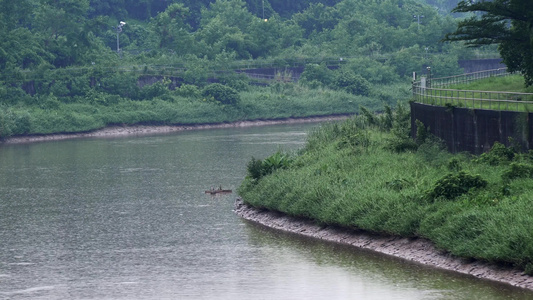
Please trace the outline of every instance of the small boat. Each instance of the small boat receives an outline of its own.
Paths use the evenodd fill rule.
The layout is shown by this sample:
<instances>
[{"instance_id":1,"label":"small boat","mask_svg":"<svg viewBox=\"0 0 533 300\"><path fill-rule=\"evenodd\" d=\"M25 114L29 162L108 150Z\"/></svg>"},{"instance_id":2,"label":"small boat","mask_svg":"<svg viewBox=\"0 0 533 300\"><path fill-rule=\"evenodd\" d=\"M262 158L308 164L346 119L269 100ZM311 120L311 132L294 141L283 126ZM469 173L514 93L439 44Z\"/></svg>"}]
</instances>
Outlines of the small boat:
<instances>
[{"instance_id":1,"label":"small boat","mask_svg":"<svg viewBox=\"0 0 533 300\"><path fill-rule=\"evenodd\" d=\"M217 194L223 194L232 193L232 190L226 189L222 189L220 186L218 189L212 188L210 190L206 190L205 193L208 194L214 195Z\"/></svg>"}]
</instances>

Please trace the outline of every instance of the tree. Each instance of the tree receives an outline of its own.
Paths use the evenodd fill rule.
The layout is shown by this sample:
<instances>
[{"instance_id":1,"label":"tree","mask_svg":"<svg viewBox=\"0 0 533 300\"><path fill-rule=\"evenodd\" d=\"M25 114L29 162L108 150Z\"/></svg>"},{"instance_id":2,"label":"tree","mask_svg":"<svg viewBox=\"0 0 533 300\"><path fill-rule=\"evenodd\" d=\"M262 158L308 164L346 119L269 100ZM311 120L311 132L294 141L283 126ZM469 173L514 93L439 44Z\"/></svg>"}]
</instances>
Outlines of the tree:
<instances>
[{"instance_id":1,"label":"tree","mask_svg":"<svg viewBox=\"0 0 533 300\"><path fill-rule=\"evenodd\" d=\"M203 96L210 98L222 104L229 105L235 105L240 99L239 93L234 89L228 86L223 85L218 83L213 83L206 86L203 91Z\"/></svg>"},{"instance_id":2,"label":"tree","mask_svg":"<svg viewBox=\"0 0 533 300\"><path fill-rule=\"evenodd\" d=\"M193 45L193 39L190 30L190 26L184 22L189 12L189 10L181 4L176 3L171 5L163 12L159 13L156 17L152 19L151 24L152 31L154 32L159 39L159 48L169 48L180 54L186 54Z\"/></svg>"},{"instance_id":3,"label":"tree","mask_svg":"<svg viewBox=\"0 0 533 300\"><path fill-rule=\"evenodd\" d=\"M313 33L319 33L324 31L328 29L330 30L334 28L338 22L339 17L339 13L337 9L323 5L320 3L315 5L310 5L304 12L295 14L293 18L305 31L305 37L307 38Z\"/></svg>"},{"instance_id":4,"label":"tree","mask_svg":"<svg viewBox=\"0 0 533 300\"><path fill-rule=\"evenodd\" d=\"M89 7L89 0L43 0L41 5L36 13L34 23L35 29L42 37L45 49L56 56L53 63L56 67L63 67L82 62L83 53L91 46L91 41L88 35L88 32L84 26L86 24Z\"/></svg>"},{"instance_id":5,"label":"tree","mask_svg":"<svg viewBox=\"0 0 533 300\"><path fill-rule=\"evenodd\" d=\"M524 75L526 86L533 85L533 1L529 0L502 0L484 1L462 0L453 11L461 13L474 13L476 14L460 22L455 32L447 34L444 41L466 41L466 45L473 47L478 47L493 44L497 44L501 56L503 61L511 72L520 72Z\"/></svg>"}]
</instances>

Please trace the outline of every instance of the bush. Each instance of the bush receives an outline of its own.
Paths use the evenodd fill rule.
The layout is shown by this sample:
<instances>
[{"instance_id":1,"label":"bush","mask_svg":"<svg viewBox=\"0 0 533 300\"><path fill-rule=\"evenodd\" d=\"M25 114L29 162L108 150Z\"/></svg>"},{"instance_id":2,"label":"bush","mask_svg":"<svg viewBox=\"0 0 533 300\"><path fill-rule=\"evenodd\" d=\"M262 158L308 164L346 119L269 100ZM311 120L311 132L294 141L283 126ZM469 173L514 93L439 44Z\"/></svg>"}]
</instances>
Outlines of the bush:
<instances>
[{"instance_id":1,"label":"bush","mask_svg":"<svg viewBox=\"0 0 533 300\"><path fill-rule=\"evenodd\" d=\"M305 85L314 87L323 86L328 86L332 83L332 78L331 71L325 65L321 64L307 64L304 70L300 76L300 83Z\"/></svg>"},{"instance_id":2,"label":"bush","mask_svg":"<svg viewBox=\"0 0 533 300\"><path fill-rule=\"evenodd\" d=\"M219 83L232 88L236 90L237 91L245 91L249 89L249 84L250 80L249 79L246 75L242 74L238 74L233 72L229 73L225 73L222 75L217 76L218 81Z\"/></svg>"},{"instance_id":3,"label":"bush","mask_svg":"<svg viewBox=\"0 0 533 300\"><path fill-rule=\"evenodd\" d=\"M14 114L11 109L4 107L6 106L1 106L0 109L0 138L10 137L13 133L13 127L15 127L15 120L14 122L15 117Z\"/></svg>"},{"instance_id":4,"label":"bush","mask_svg":"<svg viewBox=\"0 0 533 300\"><path fill-rule=\"evenodd\" d=\"M144 86L140 92L140 97L143 99L152 99L158 97L160 97L168 93L169 93L168 85L170 84L170 80L169 80L165 78L163 81L158 81L151 85Z\"/></svg>"},{"instance_id":5,"label":"bush","mask_svg":"<svg viewBox=\"0 0 533 300\"><path fill-rule=\"evenodd\" d=\"M419 120L417 119L415 120L416 128L416 143L419 145L423 144L425 142L429 135L429 128L424 127L426 126Z\"/></svg>"},{"instance_id":6,"label":"bush","mask_svg":"<svg viewBox=\"0 0 533 300\"><path fill-rule=\"evenodd\" d=\"M456 173L451 173L446 175L435 183L434 188L428 192L428 196L433 199L441 197L448 199L453 199L468 192L472 189L485 187L488 183L487 181L483 179L480 175L471 175L463 171Z\"/></svg>"},{"instance_id":7,"label":"bush","mask_svg":"<svg viewBox=\"0 0 533 300\"><path fill-rule=\"evenodd\" d=\"M257 181L258 180L262 177L262 160L253 158L247 163L247 170L248 176Z\"/></svg>"},{"instance_id":8,"label":"bush","mask_svg":"<svg viewBox=\"0 0 533 300\"><path fill-rule=\"evenodd\" d=\"M454 157L449 160L447 166L448 170L456 172L460 171L462 168L459 159L458 159Z\"/></svg>"},{"instance_id":9,"label":"bush","mask_svg":"<svg viewBox=\"0 0 533 300\"><path fill-rule=\"evenodd\" d=\"M139 99L140 94L140 90L137 84L137 75L132 73L118 72L107 75L104 77L100 78L99 86L98 90L106 92L106 93L118 95L124 98Z\"/></svg>"},{"instance_id":10,"label":"bush","mask_svg":"<svg viewBox=\"0 0 533 300\"><path fill-rule=\"evenodd\" d=\"M175 89L174 93L180 96L187 98L199 98L201 95L201 91L196 85L184 84L179 87L180 88Z\"/></svg>"},{"instance_id":11,"label":"bush","mask_svg":"<svg viewBox=\"0 0 533 300\"><path fill-rule=\"evenodd\" d=\"M291 163L291 159L290 159L289 155L281 153L281 151L278 151L275 153L263 160L262 165L263 170L263 174L266 175L273 173L275 170L280 169L285 169L289 167Z\"/></svg>"},{"instance_id":12,"label":"bush","mask_svg":"<svg viewBox=\"0 0 533 300\"><path fill-rule=\"evenodd\" d=\"M203 90L202 94L204 97L211 98L220 103L228 105L235 105L240 99L238 92L234 89L230 87L218 83L214 83L206 86Z\"/></svg>"},{"instance_id":13,"label":"bush","mask_svg":"<svg viewBox=\"0 0 533 300\"><path fill-rule=\"evenodd\" d=\"M509 169L505 171L502 175L503 180L510 180L518 178L529 178L533 177L533 166L528 164L522 163L513 162L512 164L511 162Z\"/></svg>"},{"instance_id":14,"label":"bush","mask_svg":"<svg viewBox=\"0 0 533 300\"><path fill-rule=\"evenodd\" d=\"M399 153L411 151L415 151L418 149L418 145L411 139L409 137L405 137L405 138L399 136L395 136L395 137L388 139L385 148L392 151L396 153Z\"/></svg>"},{"instance_id":15,"label":"bush","mask_svg":"<svg viewBox=\"0 0 533 300\"><path fill-rule=\"evenodd\" d=\"M253 180L258 181L262 177L269 174L273 173L276 169L286 169L291 165L292 161L289 156L289 155L281 153L281 151L277 151L277 152L267 158L263 160L252 158L247 164L247 173Z\"/></svg>"},{"instance_id":16,"label":"bush","mask_svg":"<svg viewBox=\"0 0 533 300\"><path fill-rule=\"evenodd\" d=\"M352 72L346 70L342 70L337 72L333 82L333 86L338 89L344 90L349 93L356 95L360 95L367 96L370 94L370 83L360 75L357 75Z\"/></svg>"},{"instance_id":17,"label":"bush","mask_svg":"<svg viewBox=\"0 0 533 300\"><path fill-rule=\"evenodd\" d=\"M396 112L394 113L389 112L391 120L387 121L392 123L392 127L390 129L391 134L392 132L392 137L387 139L386 142L385 148L389 150L394 152L399 153L410 151L416 151L418 148L418 144L411 138L410 133L410 112L403 107L404 106L399 104L397 107Z\"/></svg>"},{"instance_id":18,"label":"bush","mask_svg":"<svg viewBox=\"0 0 533 300\"><path fill-rule=\"evenodd\" d=\"M515 154L513 150L498 142L495 142L492 148L487 152L482 154L479 158L474 161L484 163L491 165L498 165L505 162L508 162L513 159Z\"/></svg>"}]
</instances>

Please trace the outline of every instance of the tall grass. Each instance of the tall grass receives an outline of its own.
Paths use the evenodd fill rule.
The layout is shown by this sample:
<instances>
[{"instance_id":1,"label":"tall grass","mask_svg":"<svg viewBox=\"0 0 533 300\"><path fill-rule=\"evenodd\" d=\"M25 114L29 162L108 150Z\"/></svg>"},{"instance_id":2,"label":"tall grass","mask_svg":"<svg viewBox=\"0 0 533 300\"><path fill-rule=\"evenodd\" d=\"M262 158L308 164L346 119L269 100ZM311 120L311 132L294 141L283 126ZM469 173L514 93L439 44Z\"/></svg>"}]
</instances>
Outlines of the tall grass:
<instances>
[{"instance_id":1,"label":"tall grass","mask_svg":"<svg viewBox=\"0 0 533 300\"><path fill-rule=\"evenodd\" d=\"M256 181L245 179L238 191L246 203L256 206L312 219L319 223L367 230L375 233L428 238L441 248L455 255L514 265L529 272L533 272L533 236L529 233L533 227L533 208L530 204L533 194L533 177L523 172L520 178L508 181L503 175L510 170L511 161L504 159L480 159L464 154L453 155L443 150L435 140L430 139L416 150L397 153L388 150L387 144L392 138L391 133L376 130L360 117L355 117L342 124L326 125L310 134L306 147L294 156L290 168L277 171ZM485 187L469 188L451 198L436 195L432 192L447 178L464 178L461 174L469 174L473 177L479 176L487 183ZM520 160L525 164L531 165L533 155L517 155L512 160ZM347 143L348 137L364 142Z\"/></svg>"},{"instance_id":2,"label":"tall grass","mask_svg":"<svg viewBox=\"0 0 533 300\"><path fill-rule=\"evenodd\" d=\"M0 138L13 135L61 133L66 132L83 132L102 128L109 125L119 124L123 125L146 124L160 125L167 124L192 124L229 122L246 120L275 119L357 113L361 105L365 106L372 110L377 110L385 104L396 100L392 89L384 90L377 95L368 97L349 94L345 92L326 89L311 89L297 84L280 82L267 87L258 87L248 86L239 93L240 100L232 106L202 96L198 89L188 86L172 91L163 87L157 91L156 96L147 100L133 100L117 95L93 91L84 96L68 98L59 98L53 95L28 98L28 101L0 107Z\"/></svg>"}]
</instances>

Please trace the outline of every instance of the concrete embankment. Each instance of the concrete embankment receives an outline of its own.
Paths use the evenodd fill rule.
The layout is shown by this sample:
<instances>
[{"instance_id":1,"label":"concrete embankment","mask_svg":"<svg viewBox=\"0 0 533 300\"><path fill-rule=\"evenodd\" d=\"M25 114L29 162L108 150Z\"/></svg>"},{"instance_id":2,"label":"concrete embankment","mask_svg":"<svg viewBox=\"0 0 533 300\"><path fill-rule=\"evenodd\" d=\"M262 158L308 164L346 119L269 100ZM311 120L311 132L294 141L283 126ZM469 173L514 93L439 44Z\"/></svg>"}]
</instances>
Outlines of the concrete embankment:
<instances>
[{"instance_id":1,"label":"concrete embankment","mask_svg":"<svg viewBox=\"0 0 533 300\"><path fill-rule=\"evenodd\" d=\"M436 248L430 241L419 238L406 238L376 235L365 232L333 227L325 227L319 226L309 220L291 217L278 212L257 209L245 204L239 197L235 203L235 213L246 220L272 228L323 240L352 246L394 256L399 258L437 268L449 270L478 277L483 279L492 280L522 288L533 290L533 276L524 275L523 271L480 261L474 261L458 258Z\"/></svg>"}]
</instances>

